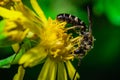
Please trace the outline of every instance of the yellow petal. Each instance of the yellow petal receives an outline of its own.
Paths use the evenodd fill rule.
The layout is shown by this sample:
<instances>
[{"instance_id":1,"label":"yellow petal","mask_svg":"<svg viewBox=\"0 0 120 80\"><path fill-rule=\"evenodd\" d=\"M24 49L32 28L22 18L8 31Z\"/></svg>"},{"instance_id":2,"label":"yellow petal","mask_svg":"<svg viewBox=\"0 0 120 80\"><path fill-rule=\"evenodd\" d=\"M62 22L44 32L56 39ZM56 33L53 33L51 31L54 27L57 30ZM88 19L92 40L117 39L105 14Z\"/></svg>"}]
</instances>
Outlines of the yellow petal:
<instances>
[{"instance_id":1,"label":"yellow petal","mask_svg":"<svg viewBox=\"0 0 120 80\"><path fill-rule=\"evenodd\" d=\"M19 66L18 71L17 75L16 73L15 76L14 75L13 80L23 80L23 79L25 72L24 68L21 66Z\"/></svg>"},{"instance_id":2,"label":"yellow petal","mask_svg":"<svg viewBox=\"0 0 120 80\"><path fill-rule=\"evenodd\" d=\"M49 69L47 80L56 80L56 75L57 69L57 65L55 61L51 61L51 63ZM46 66L47 66L47 65L46 64Z\"/></svg>"},{"instance_id":3,"label":"yellow petal","mask_svg":"<svg viewBox=\"0 0 120 80\"><path fill-rule=\"evenodd\" d=\"M45 63L42 68L42 69L38 78L38 80L56 80L56 76L57 68L57 64L53 61L48 58L47 59Z\"/></svg>"},{"instance_id":4,"label":"yellow petal","mask_svg":"<svg viewBox=\"0 0 120 80\"><path fill-rule=\"evenodd\" d=\"M16 53L19 49L20 47L18 43L14 44L13 43L12 47L15 52Z\"/></svg>"},{"instance_id":5,"label":"yellow petal","mask_svg":"<svg viewBox=\"0 0 120 80\"><path fill-rule=\"evenodd\" d=\"M71 80L72 80L75 73L75 69L69 60L68 62L67 60L66 64L69 76ZM79 74L77 72L75 79L76 80L78 79L76 78L80 78Z\"/></svg>"},{"instance_id":6,"label":"yellow petal","mask_svg":"<svg viewBox=\"0 0 120 80\"><path fill-rule=\"evenodd\" d=\"M58 73L57 80L67 80L67 75L65 67L64 62L59 62L58 65Z\"/></svg>"},{"instance_id":7,"label":"yellow petal","mask_svg":"<svg viewBox=\"0 0 120 80\"><path fill-rule=\"evenodd\" d=\"M44 25L41 24L43 24L40 18L31 10L26 6L22 4L22 2L18 4L17 3L16 8L17 10L23 13L24 16L27 17L28 20L29 18L28 23L25 24L26 27L30 28L31 31L39 35L40 33L40 29L38 29ZM37 23L37 24L36 25L36 23Z\"/></svg>"},{"instance_id":8,"label":"yellow petal","mask_svg":"<svg viewBox=\"0 0 120 80\"><path fill-rule=\"evenodd\" d=\"M20 3L16 5L16 9L21 12L22 12L24 16L25 16L31 21L38 23L40 22L40 20L36 14L30 9L21 2ZM28 14L29 14L29 15L28 16Z\"/></svg>"},{"instance_id":9,"label":"yellow petal","mask_svg":"<svg viewBox=\"0 0 120 80\"><path fill-rule=\"evenodd\" d=\"M37 0L30 0L32 6L35 11L39 16L43 22L44 24L45 22L46 24L47 20L42 10L37 2Z\"/></svg>"},{"instance_id":10,"label":"yellow petal","mask_svg":"<svg viewBox=\"0 0 120 80\"><path fill-rule=\"evenodd\" d=\"M44 59L46 58L47 54L44 48L39 46L35 47L31 49L22 56L19 62L19 64L24 64L24 68L25 67L29 66L30 67L34 66L38 64Z\"/></svg>"},{"instance_id":11,"label":"yellow petal","mask_svg":"<svg viewBox=\"0 0 120 80\"><path fill-rule=\"evenodd\" d=\"M5 18L9 18L11 20L15 20L19 19L20 20L21 19L23 21L27 20L25 18L25 16L24 18L22 13L18 11L14 11L6 9L7 8L0 7L0 16L4 17Z\"/></svg>"}]
</instances>

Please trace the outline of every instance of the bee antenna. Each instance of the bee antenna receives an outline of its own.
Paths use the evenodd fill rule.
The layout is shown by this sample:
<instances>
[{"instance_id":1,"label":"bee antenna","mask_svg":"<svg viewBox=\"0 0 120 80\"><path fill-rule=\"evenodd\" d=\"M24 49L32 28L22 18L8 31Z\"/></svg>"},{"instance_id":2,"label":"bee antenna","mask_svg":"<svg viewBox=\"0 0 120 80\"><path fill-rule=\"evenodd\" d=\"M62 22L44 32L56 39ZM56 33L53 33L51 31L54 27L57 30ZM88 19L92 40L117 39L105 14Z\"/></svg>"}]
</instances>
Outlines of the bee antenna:
<instances>
[{"instance_id":1,"label":"bee antenna","mask_svg":"<svg viewBox=\"0 0 120 80\"><path fill-rule=\"evenodd\" d=\"M92 20L91 19L90 8L88 4L87 9L88 15L89 27L89 32L93 33L92 32Z\"/></svg>"}]
</instances>

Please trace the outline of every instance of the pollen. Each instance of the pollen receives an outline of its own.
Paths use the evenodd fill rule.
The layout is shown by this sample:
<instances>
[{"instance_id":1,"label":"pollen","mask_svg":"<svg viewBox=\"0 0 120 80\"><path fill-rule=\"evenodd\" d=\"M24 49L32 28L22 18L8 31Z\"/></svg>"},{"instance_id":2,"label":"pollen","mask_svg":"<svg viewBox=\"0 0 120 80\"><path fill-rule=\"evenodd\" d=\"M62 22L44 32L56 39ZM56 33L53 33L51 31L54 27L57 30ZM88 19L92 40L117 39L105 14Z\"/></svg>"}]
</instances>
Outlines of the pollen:
<instances>
[{"instance_id":1,"label":"pollen","mask_svg":"<svg viewBox=\"0 0 120 80\"><path fill-rule=\"evenodd\" d=\"M68 53L72 50L73 46L71 43L70 37L71 38L70 34L67 34L65 30L65 28L66 22L60 22L56 20L52 20L50 17L48 20L48 24L43 28L42 29L44 30L41 30L40 38L41 40L40 44L44 46L48 52L48 54L51 58L56 59L59 61L63 60L62 61L68 60L74 58L72 54Z\"/></svg>"}]
</instances>

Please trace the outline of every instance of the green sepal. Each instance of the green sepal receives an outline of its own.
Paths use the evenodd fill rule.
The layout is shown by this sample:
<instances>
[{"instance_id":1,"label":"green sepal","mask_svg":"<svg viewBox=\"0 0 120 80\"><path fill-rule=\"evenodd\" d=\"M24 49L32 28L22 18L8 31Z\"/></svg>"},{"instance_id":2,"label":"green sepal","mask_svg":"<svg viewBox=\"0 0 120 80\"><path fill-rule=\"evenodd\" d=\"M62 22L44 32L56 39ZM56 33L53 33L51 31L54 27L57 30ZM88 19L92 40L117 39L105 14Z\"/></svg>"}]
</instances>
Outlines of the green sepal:
<instances>
[{"instance_id":1,"label":"green sepal","mask_svg":"<svg viewBox=\"0 0 120 80\"><path fill-rule=\"evenodd\" d=\"M9 67L13 64L17 64L19 60L24 53L31 48L31 43L29 39L25 38L23 41L23 45L21 42L20 50L18 50L18 53L16 53L9 57L4 59L0 60L0 68L11 68Z\"/></svg>"},{"instance_id":2,"label":"green sepal","mask_svg":"<svg viewBox=\"0 0 120 80\"><path fill-rule=\"evenodd\" d=\"M22 49L18 52L20 53L14 54L11 56L7 58L0 60L0 68L11 68L9 67L13 64L16 64L19 60L22 55L25 51L25 49Z\"/></svg>"}]
</instances>

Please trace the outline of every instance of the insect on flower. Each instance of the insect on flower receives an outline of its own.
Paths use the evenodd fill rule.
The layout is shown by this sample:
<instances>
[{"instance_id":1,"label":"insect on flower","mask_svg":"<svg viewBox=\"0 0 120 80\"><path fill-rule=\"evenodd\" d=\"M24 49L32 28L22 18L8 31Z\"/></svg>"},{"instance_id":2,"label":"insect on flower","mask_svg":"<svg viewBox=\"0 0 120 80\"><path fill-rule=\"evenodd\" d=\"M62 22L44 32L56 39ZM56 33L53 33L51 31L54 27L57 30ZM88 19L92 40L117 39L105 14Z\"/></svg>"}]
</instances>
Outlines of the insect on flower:
<instances>
[{"instance_id":1,"label":"insect on flower","mask_svg":"<svg viewBox=\"0 0 120 80\"><path fill-rule=\"evenodd\" d=\"M2 16L8 21L8 25L3 28L8 28L6 31L8 35L10 34L8 30L17 32L12 35L10 35L10 41L12 41L16 43L18 43L20 50L19 48L16 52L19 56L19 52L23 53L23 54L17 62L20 66L20 69L18 69L18 73L14 75L14 80L22 80L21 77L25 75L23 74L26 67L31 67L35 66L44 62L44 64L39 74L38 79L39 80L68 80L67 75L71 79L76 79L80 78L79 74L77 72L78 68L75 72L75 69L73 65L71 64L70 60L71 60L77 57L80 61L77 63L79 64L82 58L87 52L89 50L90 50L92 45L93 39L91 32L91 27L88 28L90 28L89 30L83 21L82 21L78 18L74 16L67 14L61 14L57 16L57 19L53 20L50 18L47 19L44 14L44 13L38 3L37 0L30 0L31 5L35 13L26 6L20 1L21 2L16 2L14 6L11 5L10 7L6 9L6 5L5 7L0 7L0 16ZM35 34L35 39L33 34L33 37L32 34L29 36L29 32ZM24 42L25 39L28 39L28 41ZM36 44L32 43L32 41L37 43ZM30 42L30 49L28 46ZM5 15L4 16L5 13L10 13ZM15 62L17 60L15 60L11 62ZM16 25L11 25L12 23ZM15 49L14 47L13 45L13 49ZM17 57L17 55L13 58ZM28 45L24 45L27 44L28 42ZM9 23L12 22L11 24ZM30 37L32 36L33 38ZM22 64L22 69L21 67ZM16 1L18 0L14 0ZM22 43L23 41L23 45Z\"/></svg>"},{"instance_id":2,"label":"insect on flower","mask_svg":"<svg viewBox=\"0 0 120 80\"><path fill-rule=\"evenodd\" d=\"M71 30L75 31L78 35L78 36L82 36L83 37L82 40L79 40L80 44L77 45L75 50L74 51L75 57L77 55L79 60L78 63L78 67L77 65L76 71L74 75L73 80L74 80L78 69L80 66L81 59L86 55L88 51L92 49L93 47L94 38L92 34L91 23L90 14L89 7L87 7L88 13L89 24L90 24L88 28L87 27L85 23L77 17L70 14L67 14L65 13L57 15L57 20L61 22L67 22L67 24L72 24L72 26L68 27L67 31Z\"/></svg>"}]
</instances>

